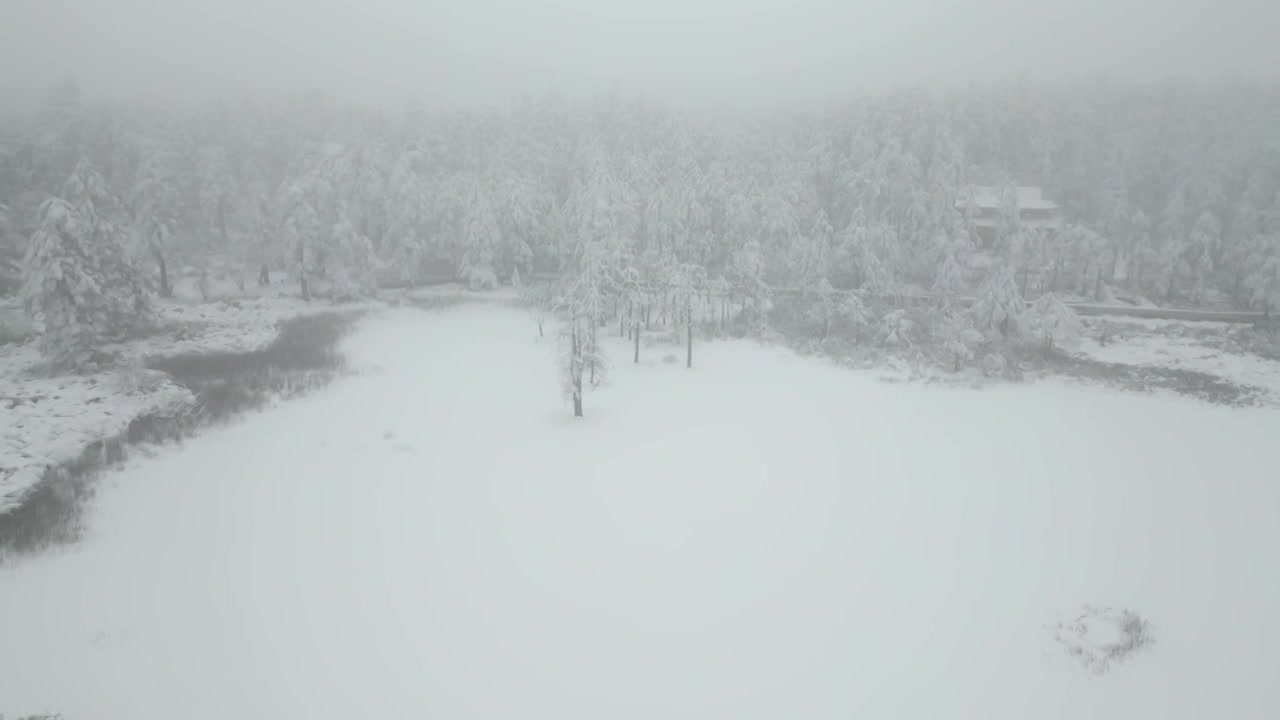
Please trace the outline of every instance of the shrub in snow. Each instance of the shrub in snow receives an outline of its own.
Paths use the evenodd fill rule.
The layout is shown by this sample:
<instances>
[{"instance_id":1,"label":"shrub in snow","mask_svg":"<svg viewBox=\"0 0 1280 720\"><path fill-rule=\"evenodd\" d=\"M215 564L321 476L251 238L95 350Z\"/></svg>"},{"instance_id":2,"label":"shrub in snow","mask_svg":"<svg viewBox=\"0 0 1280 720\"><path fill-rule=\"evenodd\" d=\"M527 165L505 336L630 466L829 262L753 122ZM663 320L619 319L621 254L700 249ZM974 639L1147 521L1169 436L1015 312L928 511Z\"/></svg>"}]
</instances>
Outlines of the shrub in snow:
<instances>
[{"instance_id":1,"label":"shrub in snow","mask_svg":"<svg viewBox=\"0 0 1280 720\"><path fill-rule=\"evenodd\" d=\"M884 316L881 321L882 333L882 340L885 345L891 347L908 347L914 344L914 335L916 328L914 321L909 317L905 309L897 309Z\"/></svg>"},{"instance_id":2,"label":"shrub in snow","mask_svg":"<svg viewBox=\"0 0 1280 720\"><path fill-rule=\"evenodd\" d=\"M38 227L31 238L24 266L23 298L35 331L39 334L39 348L55 369L73 369L87 364L94 349L101 343L107 321L99 268L89 247L89 229L81 215L70 204L53 197L40 207Z\"/></svg>"},{"instance_id":3,"label":"shrub in snow","mask_svg":"<svg viewBox=\"0 0 1280 720\"><path fill-rule=\"evenodd\" d=\"M460 276L470 290L476 291L496 289L499 285L497 277L493 270L486 266L480 266L464 265L460 271Z\"/></svg>"},{"instance_id":4,"label":"shrub in snow","mask_svg":"<svg viewBox=\"0 0 1280 720\"><path fill-rule=\"evenodd\" d=\"M953 371L957 372L967 365L973 362L975 350L983 340L982 334L975 329L970 318L962 313L952 313L943 317L933 329L933 337L943 364Z\"/></svg>"},{"instance_id":5,"label":"shrub in snow","mask_svg":"<svg viewBox=\"0 0 1280 720\"><path fill-rule=\"evenodd\" d=\"M1052 351L1055 347L1069 349L1078 345L1083 327L1074 311L1061 302L1053 293L1046 293L1025 311L1020 321L1025 333L1029 336L1041 342L1045 351Z\"/></svg>"},{"instance_id":6,"label":"shrub in snow","mask_svg":"<svg viewBox=\"0 0 1280 720\"><path fill-rule=\"evenodd\" d=\"M998 353L992 352L984 355L981 360L980 364L982 371L985 376L994 378L1003 377L1006 373L1008 369L1008 363L1004 356Z\"/></svg>"}]
</instances>

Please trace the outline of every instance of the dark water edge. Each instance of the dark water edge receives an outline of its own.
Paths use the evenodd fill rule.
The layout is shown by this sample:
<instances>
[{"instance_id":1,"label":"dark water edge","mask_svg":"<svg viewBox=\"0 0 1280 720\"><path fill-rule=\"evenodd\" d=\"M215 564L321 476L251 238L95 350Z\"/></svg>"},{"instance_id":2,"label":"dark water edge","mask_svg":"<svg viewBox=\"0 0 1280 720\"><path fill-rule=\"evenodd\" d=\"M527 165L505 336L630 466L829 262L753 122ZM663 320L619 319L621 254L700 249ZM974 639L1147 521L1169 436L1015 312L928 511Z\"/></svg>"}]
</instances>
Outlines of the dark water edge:
<instances>
[{"instance_id":1,"label":"dark water edge","mask_svg":"<svg viewBox=\"0 0 1280 720\"><path fill-rule=\"evenodd\" d=\"M298 317L282 322L278 336L268 347L250 352L194 354L165 357L149 363L149 367L169 374L174 382L189 389L196 400L189 406L136 417L124 432L91 443L75 459L48 470L20 507L0 517L0 563L78 541L82 535L82 517L94 494L100 473L125 460L132 445L178 442L207 427L225 423L280 399L294 398L323 387L348 369L336 346L350 331L365 312L339 310Z\"/></svg>"}]
</instances>

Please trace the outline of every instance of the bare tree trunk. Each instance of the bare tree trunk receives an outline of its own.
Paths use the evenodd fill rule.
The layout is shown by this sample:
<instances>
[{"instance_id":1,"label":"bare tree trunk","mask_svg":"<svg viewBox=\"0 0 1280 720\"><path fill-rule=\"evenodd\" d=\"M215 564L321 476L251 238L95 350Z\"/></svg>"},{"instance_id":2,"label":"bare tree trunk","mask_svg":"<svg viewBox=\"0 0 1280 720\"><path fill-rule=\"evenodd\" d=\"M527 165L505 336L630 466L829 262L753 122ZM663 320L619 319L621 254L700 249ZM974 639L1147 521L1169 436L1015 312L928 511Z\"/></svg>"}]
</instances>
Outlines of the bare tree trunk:
<instances>
[{"instance_id":1,"label":"bare tree trunk","mask_svg":"<svg viewBox=\"0 0 1280 720\"><path fill-rule=\"evenodd\" d=\"M639 361L640 345L640 329L637 322L634 331L634 358L633 363L637 365Z\"/></svg>"},{"instance_id":2,"label":"bare tree trunk","mask_svg":"<svg viewBox=\"0 0 1280 720\"><path fill-rule=\"evenodd\" d=\"M574 417L583 417L582 396L581 349L581 341L579 337L576 316L573 320L574 326L572 330L570 367L574 413Z\"/></svg>"},{"instance_id":3,"label":"bare tree trunk","mask_svg":"<svg viewBox=\"0 0 1280 720\"><path fill-rule=\"evenodd\" d=\"M310 301L310 295L306 269L305 246L300 243L297 250L297 260L299 271L300 288L303 301Z\"/></svg>"},{"instance_id":4,"label":"bare tree trunk","mask_svg":"<svg viewBox=\"0 0 1280 720\"><path fill-rule=\"evenodd\" d=\"M692 369L692 350L693 346L692 325L692 317L691 306L687 306L686 310L687 326L687 368Z\"/></svg>"},{"instance_id":5,"label":"bare tree trunk","mask_svg":"<svg viewBox=\"0 0 1280 720\"><path fill-rule=\"evenodd\" d=\"M220 197L218 203L218 220L221 239L223 246L229 244L226 223L225 211L226 197Z\"/></svg>"},{"instance_id":6,"label":"bare tree trunk","mask_svg":"<svg viewBox=\"0 0 1280 720\"><path fill-rule=\"evenodd\" d=\"M162 252L157 248L156 253L158 264L160 279L160 293L162 297L168 298L173 296L173 289L169 282L166 261Z\"/></svg>"},{"instance_id":7,"label":"bare tree trunk","mask_svg":"<svg viewBox=\"0 0 1280 720\"><path fill-rule=\"evenodd\" d=\"M591 325L589 343L589 347L594 355L596 348L596 326L594 322ZM596 371L594 359L590 366L590 384L594 387L596 383Z\"/></svg>"}]
</instances>

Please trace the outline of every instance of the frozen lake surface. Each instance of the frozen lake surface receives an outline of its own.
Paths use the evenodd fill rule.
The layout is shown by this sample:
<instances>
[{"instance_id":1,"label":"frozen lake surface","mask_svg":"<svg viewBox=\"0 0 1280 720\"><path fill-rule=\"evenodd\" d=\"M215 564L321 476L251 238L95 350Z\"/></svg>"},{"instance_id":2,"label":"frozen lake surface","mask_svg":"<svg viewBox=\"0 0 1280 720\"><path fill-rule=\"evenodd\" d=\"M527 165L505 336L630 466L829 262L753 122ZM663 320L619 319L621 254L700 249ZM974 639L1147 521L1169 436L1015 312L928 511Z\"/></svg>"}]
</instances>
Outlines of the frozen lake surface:
<instances>
[{"instance_id":1,"label":"frozen lake surface","mask_svg":"<svg viewBox=\"0 0 1280 720\"><path fill-rule=\"evenodd\" d=\"M1280 631L1273 617L1280 604L1280 410L1231 410L1181 399L1127 395L1054 384L971 390L893 384L748 342L697 345L693 371L660 360L677 349L646 347L639 367L620 343L609 383L586 396L586 419L575 421L560 397L553 340L536 341L533 322L514 310L474 305L436 315L401 309L372 318L345 345L360 375L112 472L102 482L84 544L0 569L0 713L139 720L277 718L964 718L1273 718L1279 716Z\"/></svg>"}]
</instances>

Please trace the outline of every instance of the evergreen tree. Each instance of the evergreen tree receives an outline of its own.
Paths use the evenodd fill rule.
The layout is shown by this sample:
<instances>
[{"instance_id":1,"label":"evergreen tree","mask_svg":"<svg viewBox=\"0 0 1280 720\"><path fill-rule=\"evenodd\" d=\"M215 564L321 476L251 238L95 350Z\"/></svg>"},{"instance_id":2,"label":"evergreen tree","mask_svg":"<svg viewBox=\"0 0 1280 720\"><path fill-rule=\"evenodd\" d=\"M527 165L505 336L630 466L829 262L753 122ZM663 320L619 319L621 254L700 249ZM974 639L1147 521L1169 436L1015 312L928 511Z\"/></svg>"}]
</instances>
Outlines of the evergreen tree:
<instances>
[{"instance_id":1,"label":"evergreen tree","mask_svg":"<svg viewBox=\"0 0 1280 720\"><path fill-rule=\"evenodd\" d=\"M978 292L977 299L971 309L975 328L983 332L1007 337L1018 334L1018 320L1025 311L1026 305L1021 296L1011 269L1007 266L1000 266L993 271Z\"/></svg>"},{"instance_id":2,"label":"evergreen tree","mask_svg":"<svg viewBox=\"0 0 1280 720\"><path fill-rule=\"evenodd\" d=\"M90 249L92 230L76 209L62 199L52 198L41 205L37 229L31 236L24 264L23 299L34 328L39 335L39 348L55 369L74 369L87 365L95 349L101 344L107 323L104 311L103 283L94 253Z\"/></svg>"}]
</instances>

